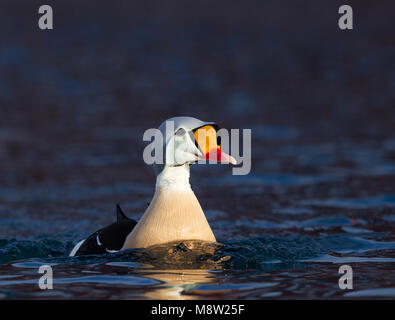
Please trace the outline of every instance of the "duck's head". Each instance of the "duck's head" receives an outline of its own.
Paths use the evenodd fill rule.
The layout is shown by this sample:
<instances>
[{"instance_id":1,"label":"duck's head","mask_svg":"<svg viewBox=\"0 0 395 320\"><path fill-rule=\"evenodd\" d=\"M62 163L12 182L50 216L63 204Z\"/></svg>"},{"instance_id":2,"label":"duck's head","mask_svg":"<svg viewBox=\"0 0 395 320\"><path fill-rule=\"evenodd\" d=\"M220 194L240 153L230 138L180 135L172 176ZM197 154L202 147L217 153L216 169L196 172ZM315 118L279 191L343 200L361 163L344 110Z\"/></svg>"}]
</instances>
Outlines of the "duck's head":
<instances>
[{"instance_id":1,"label":"duck's head","mask_svg":"<svg viewBox=\"0 0 395 320\"><path fill-rule=\"evenodd\" d=\"M197 162L231 164L237 164L235 158L223 151L221 148L220 138L217 133L219 129L218 125L213 122L207 122L191 117L173 117L163 122L158 129L163 139L163 163L154 163L155 169L157 175L161 173L166 169L188 165L188 166Z\"/></svg>"}]
</instances>

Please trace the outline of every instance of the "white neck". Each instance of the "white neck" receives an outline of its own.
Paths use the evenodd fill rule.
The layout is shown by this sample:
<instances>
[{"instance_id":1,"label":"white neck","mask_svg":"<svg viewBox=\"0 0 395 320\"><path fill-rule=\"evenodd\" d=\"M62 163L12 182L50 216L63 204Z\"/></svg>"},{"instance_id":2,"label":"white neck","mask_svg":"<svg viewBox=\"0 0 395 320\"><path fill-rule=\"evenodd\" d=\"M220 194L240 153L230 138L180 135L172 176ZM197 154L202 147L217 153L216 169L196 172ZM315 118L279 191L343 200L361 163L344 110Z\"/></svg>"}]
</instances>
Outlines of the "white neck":
<instances>
[{"instance_id":1,"label":"white neck","mask_svg":"<svg viewBox=\"0 0 395 320\"><path fill-rule=\"evenodd\" d=\"M156 183L156 189L160 188L168 188L182 190L187 190L192 189L189 182L190 174L190 170L189 165L185 164L180 166L165 167L163 171L157 176Z\"/></svg>"}]
</instances>

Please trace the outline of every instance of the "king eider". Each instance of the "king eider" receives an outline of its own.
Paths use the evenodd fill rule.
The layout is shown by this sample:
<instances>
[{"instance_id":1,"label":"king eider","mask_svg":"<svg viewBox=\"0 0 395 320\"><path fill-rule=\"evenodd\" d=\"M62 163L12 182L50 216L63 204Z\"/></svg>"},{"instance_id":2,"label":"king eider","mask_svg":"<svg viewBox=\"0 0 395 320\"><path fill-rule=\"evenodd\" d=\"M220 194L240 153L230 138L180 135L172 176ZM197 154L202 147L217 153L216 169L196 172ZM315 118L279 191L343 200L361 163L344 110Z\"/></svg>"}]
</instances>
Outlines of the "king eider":
<instances>
[{"instance_id":1,"label":"king eider","mask_svg":"<svg viewBox=\"0 0 395 320\"><path fill-rule=\"evenodd\" d=\"M152 246L180 240L195 240L211 242L217 242L202 209L189 183L190 171L190 166L202 158L214 162L229 164L236 164L236 160L221 149L217 136L218 126L212 122L206 122L190 117L174 117L163 122L159 128L163 138L164 156L164 164L154 164L157 175L155 192L152 200L139 222L133 220L126 217L117 204L117 222L97 231L84 240L80 241L71 251L70 256L108 253L130 248L146 248ZM171 131L165 127L171 122Z\"/></svg>"}]
</instances>

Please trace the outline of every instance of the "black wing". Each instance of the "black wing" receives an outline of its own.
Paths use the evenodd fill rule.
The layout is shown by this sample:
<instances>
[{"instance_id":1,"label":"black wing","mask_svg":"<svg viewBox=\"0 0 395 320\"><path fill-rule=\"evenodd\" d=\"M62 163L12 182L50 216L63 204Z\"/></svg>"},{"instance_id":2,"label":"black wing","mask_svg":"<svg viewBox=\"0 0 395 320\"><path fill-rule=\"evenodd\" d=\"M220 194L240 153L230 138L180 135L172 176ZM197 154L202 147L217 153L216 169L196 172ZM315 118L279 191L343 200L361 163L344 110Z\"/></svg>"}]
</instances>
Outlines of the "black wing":
<instances>
[{"instance_id":1,"label":"black wing","mask_svg":"<svg viewBox=\"0 0 395 320\"><path fill-rule=\"evenodd\" d=\"M117 203L117 222L113 223L110 225L97 231L89 236L81 245L76 252L75 256L83 255L96 254L103 254L108 252L117 251L121 249L125 241L127 236L133 229L138 222L127 217L123 212L119 205Z\"/></svg>"}]
</instances>

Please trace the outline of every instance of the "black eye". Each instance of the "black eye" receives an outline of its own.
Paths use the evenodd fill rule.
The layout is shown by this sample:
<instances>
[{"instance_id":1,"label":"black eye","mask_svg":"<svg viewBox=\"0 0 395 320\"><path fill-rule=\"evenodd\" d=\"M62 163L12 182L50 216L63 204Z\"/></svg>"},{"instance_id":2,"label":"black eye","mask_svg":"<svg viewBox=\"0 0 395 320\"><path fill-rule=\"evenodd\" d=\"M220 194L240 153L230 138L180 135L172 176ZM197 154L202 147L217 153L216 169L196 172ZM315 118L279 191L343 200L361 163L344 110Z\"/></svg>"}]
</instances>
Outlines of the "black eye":
<instances>
[{"instance_id":1,"label":"black eye","mask_svg":"<svg viewBox=\"0 0 395 320\"><path fill-rule=\"evenodd\" d=\"M177 136L181 136L185 135L186 131L182 128L181 128L177 130L175 134Z\"/></svg>"}]
</instances>

